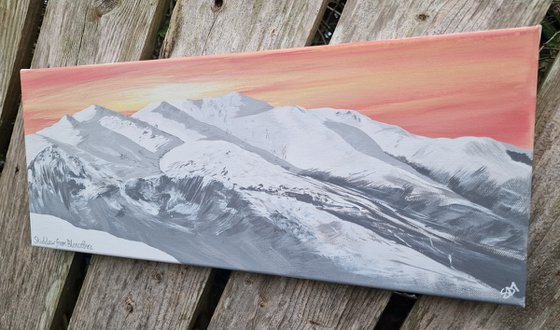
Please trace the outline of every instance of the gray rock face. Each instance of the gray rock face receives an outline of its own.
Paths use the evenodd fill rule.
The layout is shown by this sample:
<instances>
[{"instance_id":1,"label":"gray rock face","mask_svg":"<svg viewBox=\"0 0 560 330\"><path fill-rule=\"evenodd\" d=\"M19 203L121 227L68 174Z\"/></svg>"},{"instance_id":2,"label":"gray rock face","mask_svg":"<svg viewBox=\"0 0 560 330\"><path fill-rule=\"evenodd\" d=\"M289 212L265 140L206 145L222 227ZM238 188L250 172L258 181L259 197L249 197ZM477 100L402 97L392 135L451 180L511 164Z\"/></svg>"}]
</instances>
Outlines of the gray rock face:
<instances>
[{"instance_id":1,"label":"gray rock face","mask_svg":"<svg viewBox=\"0 0 560 330\"><path fill-rule=\"evenodd\" d=\"M405 260L395 260L385 268L405 274L408 267L416 272L408 279L404 276L396 287L389 275L359 272L360 266L379 252L356 249L360 237L367 237L404 254L419 253L444 268L497 290L514 280L523 293L525 288L525 269L531 153L486 139L445 140L418 137L395 127L376 122L355 112L332 109L304 110L298 107L282 111L260 101L236 93L219 98L155 104L129 117L95 106L71 116L27 139L43 143L28 161L30 212L56 216L80 228L101 230L122 238L139 241L166 252L181 262L374 286L443 294L448 285L458 292L472 284L451 277L436 285L413 278L423 271L421 265ZM293 139L294 135L306 137L308 128L325 139ZM453 142L460 157L449 158L445 151ZM507 175L495 176L496 162ZM496 298L479 294L472 297L492 300Z\"/></svg>"}]
</instances>

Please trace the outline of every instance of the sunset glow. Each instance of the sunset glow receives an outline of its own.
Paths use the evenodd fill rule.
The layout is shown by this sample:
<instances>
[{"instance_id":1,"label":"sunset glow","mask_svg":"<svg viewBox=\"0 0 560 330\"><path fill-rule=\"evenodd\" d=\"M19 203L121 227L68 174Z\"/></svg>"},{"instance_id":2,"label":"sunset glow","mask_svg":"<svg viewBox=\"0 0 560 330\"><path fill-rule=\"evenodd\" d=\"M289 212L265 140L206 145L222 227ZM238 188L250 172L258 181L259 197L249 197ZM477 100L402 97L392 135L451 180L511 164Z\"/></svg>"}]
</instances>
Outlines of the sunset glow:
<instances>
[{"instance_id":1,"label":"sunset glow","mask_svg":"<svg viewBox=\"0 0 560 330\"><path fill-rule=\"evenodd\" d=\"M416 38L252 53L123 63L95 66L25 70L21 73L23 94L25 133L30 134L51 125L66 114L72 114L96 103L112 110L130 114L153 102L176 99L197 99L234 92L240 92L268 102L273 105L299 105L309 109L323 107L358 110L376 120L400 126L413 133L433 137L485 136L532 150L536 91L539 27L531 27L445 36Z\"/></svg>"}]
</instances>

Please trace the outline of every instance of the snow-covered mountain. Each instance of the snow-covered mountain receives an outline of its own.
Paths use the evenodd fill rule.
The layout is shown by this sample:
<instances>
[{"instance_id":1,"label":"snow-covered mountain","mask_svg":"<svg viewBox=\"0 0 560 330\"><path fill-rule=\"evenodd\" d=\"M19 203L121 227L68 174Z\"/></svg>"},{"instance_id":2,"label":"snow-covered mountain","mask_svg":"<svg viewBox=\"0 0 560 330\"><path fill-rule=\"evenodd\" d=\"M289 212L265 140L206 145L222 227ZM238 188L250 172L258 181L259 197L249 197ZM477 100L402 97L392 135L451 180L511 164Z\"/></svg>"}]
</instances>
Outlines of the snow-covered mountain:
<instances>
[{"instance_id":1,"label":"snow-covered mountain","mask_svg":"<svg viewBox=\"0 0 560 330\"><path fill-rule=\"evenodd\" d=\"M487 138L474 137L446 138L429 138L411 134L399 127L374 121L354 111L343 111L332 109L317 109L314 113L324 118L326 124L335 127L343 127L347 125L358 128L378 143L385 152L410 165L418 171L443 184L468 199L491 209L496 213L527 225L530 202L530 193L532 153L522 149Z\"/></svg>"},{"instance_id":2,"label":"snow-covered mountain","mask_svg":"<svg viewBox=\"0 0 560 330\"><path fill-rule=\"evenodd\" d=\"M44 147L52 145L66 151L73 156L79 157L105 175L116 175L120 177L134 177L148 173L159 173L159 159L167 152L183 142L179 139L144 122L112 111L99 106L91 106L71 116L65 116L56 123L26 138L33 142L28 143L31 147L27 149L27 157L30 163Z\"/></svg>"},{"instance_id":3,"label":"snow-covered mountain","mask_svg":"<svg viewBox=\"0 0 560 330\"><path fill-rule=\"evenodd\" d=\"M501 301L498 290L515 280L523 292L530 179L531 153L485 138L431 139L411 134L397 127L377 122L354 111L333 109L307 110L297 106L275 108L264 102L235 93L201 100L183 100L154 103L128 117L98 106L92 106L26 138L31 212L63 219L80 228L104 231L122 239L143 242L168 254L181 262L424 292L464 296Z\"/></svg>"}]
</instances>

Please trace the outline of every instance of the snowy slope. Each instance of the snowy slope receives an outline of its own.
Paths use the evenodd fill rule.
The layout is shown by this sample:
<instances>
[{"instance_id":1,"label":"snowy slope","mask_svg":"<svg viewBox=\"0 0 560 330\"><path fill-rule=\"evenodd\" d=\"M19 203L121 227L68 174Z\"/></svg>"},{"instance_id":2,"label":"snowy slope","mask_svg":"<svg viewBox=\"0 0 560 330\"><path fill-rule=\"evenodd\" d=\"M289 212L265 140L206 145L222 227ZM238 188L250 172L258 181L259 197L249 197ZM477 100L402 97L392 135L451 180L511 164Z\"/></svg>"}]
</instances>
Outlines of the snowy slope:
<instances>
[{"instance_id":1,"label":"snowy slope","mask_svg":"<svg viewBox=\"0 0 560 330\"><path fill-rule=\"evenodd\" d=\"M280 107L246 113L233 106L230 112L224 110L237 94L230 94L220 98L212 98L213 107L205 107L207 101L182 101L164 102L153 104L136 113L133 117L147 122L189 142L183 149L183 155L195 149L201 140L226 140L257 154L272 163L305 171L315 178L334 180L343 178L356 189L368 194L374 194L380 190L393 190L393 195L397 194L400 201L394 207L407 208L412 212L424 208L424 217L431 219L432 224L440 224L443 220L446 226L456 223L454 234L460 235L468 231L469 226L507 233L498 235L505 242L509 236L519 233L520 228L513 228L503 221L491 229L488 223L470 224L460 219L474 208L474 212L470 216L480 217L480 213L492 213L496 208L488 210L486 205L480 205L477 200L466 199L445 180L439 177L428 176L396 158L388 155L370 135L358 125L362 119L359 114L348 112L340 120L338 115L344 112L333 110L325 110L326 116L320 111L308 111L299 107ZM451 217L440 210L434 210L434 206L466 209ZM346 124L346 117L353 125ZM212 161L218 161L220 157L214 157ZM490 215L494 223L497 217ZM518 244L516 239L510 244ZM338 118L337 122L329 119ZM514 224L522 222L513 220Z\"/></svg>"},{"instance_id":2,"label":"snowy slope","mask_svg":"<svg viewBox=\"0 0 560 330\"><path fill-rule=\"evenodd\" d=\"M31 213L31 217L32 243L37 246L89 253L93 252L100 254L131 258L178 263L176 259L165 253L141 242L132 241L116 237L106 232L95 230L82 229L74 226L67 221L50 215Z\"/></svg>"},{"instance_id":3,"label":"snowy slope","mask_svg":"<svg viewBox=\"0 0 560 330\"><path fill-rule=\"evenodd\" d=\"M425 166L430 170L443 173L471 173L482 167L486 167L493 180L500 183L530 174L530 165L514 160L508 155L507 151L525 152L528 157L533 157L530 153L496 141L489 138L473 137L445 138L430 138L411 134L399 127L374 121L356 111L331 109L313 109L309 111L326 122L341 122L358 128L376 141L382 148L387 153L413 160L417 163Z\"/></svg>"},{"instance_id":4,"label":"snowy slope","mask_svg":"<svg viewBox=\"0 0 560 330\"><path fill-rule=\"evenodd\" d=\"M295 168L310 171L320 171L336 177L342 177L371 186L398 189L404 186L412 187L411 194L416 196L424 194L443 195L449 198L448 203L466 203L462 198L453 200L454 193L449 189L418 173L409 166L398 161L384 153L374 140L368 140L368 151L358 150L338 134L333 134L313 113L297 107L274 108L241 116L222 111L232 95L227 95L221 107L207 109L203 108L204 102L183 101L167 102L152 105L138 112L134 116L179 137L185 141L197 141L201 139L227 139L232 142L234 138L248 145L261 151L260 156L265 152L278 163L282 161ZM218 103L218 98L213 98L213 104Z\"/></svg>"},{"instance_id":5,"label":"snowy slope","mask_svg":"<svg viewBox=\"0 0 560 330\"><path fill-rule=\"evenodd\" d=\"M68 144L75 146L82 141L79 130L75 126L79 123L72 117L65 114L58 122L51 126L43 129L37 133L38 135L49 138Z\"/></svg>"},{"instance_id":6,"label":"snowy slope","mask_svg":"<svg viewBox=\"0 0 560 330\"><path fill-rule=\"evenodd\" d=\"M148 172L157 174L159 159L169 150L182 143L180 139L143 122L117 113L99 106L93 105L71 116L65 116L58 122L53 125L27 137L33 146L28 153L30 157L39 153L42 149L54 143L61 149L72 155L79 157L105 175L121 177L133 177L139 175L144 175ZM33 159L28 158L28 164Z\"/></svg>"},{"instance_id":7,"label":"snowy slope","mask_svg":"<svg viewBox=\"0 0 560 330\"><path fill-rule=\"evenodd\" d=\"M338 206L340 212L343 208L347 213L366 212L340 198L323 190L325 188L313 182L304 182L281 167L267 164L259 157L229 143L221 141L201 141L179 147L167 154L161 161L162 170L169 176L201 175L209 182L215 180L230 184L232 188L241 189L255 213L272 221L280 228L289 229L297 233L298 239L309 244L321 255L343 265L357 274L368 276L390 276L394 279L423 278L425 285L434 288L443 283L453 283L457 281L484 290L489 294L496 294L496 290L461 272L443 265L408 247L382 237L359 225L349 222L342 222L334 215L326 210L329 204ZM290 197L296 193L323 200L325 210L319 210L311 204ZM273 217L274 214L283 214L282 218Z\"/></svg>"},{"instance_id":8,"label":"snowy slope","mask_svg":"<svg viewBox=\"0 0 560 330\"><path fill-rule=\"evenodd\" d=\"M322 169L336 175L345 176L362 174L365 168L374 171L379 163L374 159L355 153L341 137L331 134L325 134L327 130L322 123L306 110L299 107L280 107L238 116L239 110L226 111L230 98L226 96L224 99L214 98L211 103L214 107L208 107L206 102L177 101L169 103L197 120L217 127L251 145L267 151L301 169ZM361 162L361 166L347 162L348 157L354 157L357 162ZM376 156L382 160L390 159L380 151ZM146 111L142 110L138 113L138 118L143 119L142 114ZM309 157L309 150L314 150L314 157ZM157 112L158 108L156 107L151 110ZM379 173L383 175L387 173Z\"/></svg>"},{"instance_id":9,"label":"snowy slope","mask_svg":"<svg viewBox=\"0 0 560 330\"><path fill-rule=\"evenodd\" d=\"M444 181L440 184L397 159L386 154L376 142L359 128L340 122L328 121L318 112L305 110L299 107L270 108L238 116L243 112L234 105L229 112L225 110L237 94L232 94L222 97L212 98L213 107L204 107L206 100L165 102L153 104L136 113L134 117L145 121L189 141L184 148L184 154L197 147L193 142L203 139L230 141L280 166L306 170L312 176L321 180L334 180L338 177L346 178L353 187L373 196L382 191L394 190L389 194L397 197L388 197L394 200L393 208L406 210L410 218L423 217L433 226L452 228L453 235L477 236L472 232L491 231L496 233L493 239L498 246L525 246L521 233L524 227L514 227L522 221L500 219L482 205L460 196ZM348 112L354 120L359 119L359 114ZM221 157L211 156L212 162L217 162ZM485 241L482 235L475 240ZM422 214L410 215L417 211ZM308 156L312 150L313 157ZM449 210L443 212L442 207Z\"/></svg>"},{"instance_id":10,"label":"snowy slope","mask_svg":"<svg viewBox=\"0 0 560 330\"><path fill-rule=\"evenodd\" d=\"M411 134L396 126L386 124L375 121L355 111L330 109L315 109L310 111L326 123L342 123L359 129L376 141L385 152L402 160L424 174L435 180L448 186L456 192L475 202L485 206L502 215L514 217L526 225L530 203L531 153L515 147L504 144L488 138L467 137L453 138L429 138Z\"/></svg>"},{"instance_id":11,"label":"snowy slope","mask_svg":"<svg viewBox=\"0 0 560 330\"><path fill-rule=\"evenodd\" d=\"M28 164L43 150L48 147L52 145L46 138L40 135L36 134L26 135L25 139L26 159Z\"/></svg>"},{"instance_id":12,"label":"snowy slope","mask_svg":"<svg viewBox=\"0 0 560 330\"><path fill-rule=\"evenodd\" d=\"M170 135L145 123L109 110L100 106L95 105L87 108L77 113L72 116L66 115L55 124L38 132L37 135L51 139L67 145L77 146L88 142L88 138L92 131L96 130L96 135L103 132L112 137L117 135L122 137L128 141L152 153L157 153L158 150L167 146L176 145L178 140L175 136Z\"/></svg>"},{"instance_id":13,"label":"snowy slope","mask_svg":"<svg viewBox=\"0 0 560 330\"><path fill-rule=\"evenodd\" d=\"M154 153L162 147L169 143L170 139L161 134L157 134L153 129L144 125L141 126L127 119L123 119L116 116L105 116L98 121L102 126L107 128L114 132L123 136L138 144L140 146Z\"/></svg>"}]
</instances>

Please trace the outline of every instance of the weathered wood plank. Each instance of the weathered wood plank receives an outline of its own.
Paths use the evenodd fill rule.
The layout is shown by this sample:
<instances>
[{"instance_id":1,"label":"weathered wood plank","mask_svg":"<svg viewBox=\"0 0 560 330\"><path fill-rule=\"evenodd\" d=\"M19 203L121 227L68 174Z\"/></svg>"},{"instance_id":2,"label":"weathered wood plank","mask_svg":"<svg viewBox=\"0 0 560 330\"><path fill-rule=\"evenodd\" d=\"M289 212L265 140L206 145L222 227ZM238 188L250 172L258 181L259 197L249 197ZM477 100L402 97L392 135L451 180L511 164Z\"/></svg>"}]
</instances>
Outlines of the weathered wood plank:
<instances>
[{"instance_id":1,"label":"weathered wood plank","mask_svg":"<svg viewBox=\"0 0 560 330\"><path fill-rule=\"evenodd\" d=\"M372 329L382 311L390 295L387 291L376 290L352 286L274 276L268 276L237 272L234 271L227 285L209 327L211 329L224 329L230 327L236 329L293 329L316 328L341 329Z\"/></svg>"},{"instance_id":2,"label":"weathered wood plank","mask_svg":"<svg viewBox=\"0 0 560 330\"><path fill-rule=\"evenodd\" d=\"M227 286L209 327L218 329L229 326L241 328L264 328L273 327L301 328L318 327L341 328L370 328L378 319L381 312L390 298L390 292L356 287L349 287L283 278L277 278L251 274L234 273ZM501 27L534 24L546 13L547 3L532 1L509 3L473 2L465 0L433 2L429 5L418 1L397 2L393 1L362 1L356 0L348 2L330 43L337 43L413 36L440 33L451 33L499 27L494 21L501 21ZM328 305L327 301L334 301L343 306L349 304L353 307L347 310ZM457 20L462 15L469 18ZM357 323L357 315L362 316Z\"/></svg>"},{"instance_id":3,"label":"weathered wood plank","mask_svg":"<svg viewBox=\"0 0 560 330\"><path fill-rule=\"evenodd\" d=\"M345 7L332 39L331 43L390 39L417 36L482 30L531 25L537 24L541 21L550 5L551 0L498 0L492 1L478 0L474 1L456 0L419 1L415 0L394 1L390 0L349 0Z\"/></svg>"},{"instance_id":4,"label":"weathered wood plank","mask_svg":"<svg viewBox=\"0 0 560 330\"><path fill-rule=\"evenodd\" d=\"M283 48L306 45L311 42L313 35L310 31L315 31L325 8L326 2L321 0L304 1L292 0L270 1L254 1L232 0L219 1L199 0L179 0L175 7L169 31L165 38L161 53L161 57L189 56L215 54Z\"/></svg>"},{"instance_id":5,"label":"weathered wood plank","mask_svg":"<svg viewBox=\"0 0 560 330\"><path fill-rule=\"evenodd\" d=\"M0 47L0 155L3 155L7 149L11 134L11 126L16 116L19 100L20 90L18 70L29 64L31 59L33 44L37 28L43 8L41 0L7 0L0 3Z\"/></svg>"},{"instance_id":6,"label":"weathered wood plank","mask_svg":"<svg viewBox=\"0 0 560 330\"><path fill-rule=\"evenodd\" d=\"M65 280L72 261L72 253L31 248L30 243L30 230L27 194L27 180L25 168L25 155L23 147L23 132L21 111L16 120L9 149L7 154L5 167L0 179L0 298L0 329L49 329L50 325Z\"/></svg>"},{"instance_id":7,"label":"weathered wood plank","mask_svg":"<svg viewBox=\"0 0 560 330\"><path fill-rule=\"evenodd\" d=\"M536 139L534 153L534 172L533 177L531 222L529 240L527 307L523 309L508 306L461 301L430 297L422 297L411 312L404 325L404 329L441 329L560 329L560 239L560 189L558 185L560 181L560 58L557 58L540 90L538 100Z\"/></svg>"},{"instance_id":8,"label":"weathered wood plank","mask_svg":"<svg viewBox=\"0 0 560 330\"><path fill-rule=\"evenodd\" d=\"M143 2L131 1L96 0L77 1L60 0L49 1L33 59L32 67L41 67L64 66L114 62L149 58L154 44L156 33L162 17L166 0L152 0Z\"/></svg>"},{"instance_id":9,"label":"weathered wood plank","mask_svg":"<svg viewBox=\"0 0 560 330\"><path fill-rule=\"evenodd\" d=\"M178 265L150 262L119 258L95 256L88 271L79 300L71 320L71 327L77 329L96 329L100 328L113 329L188 329L198 306L198 302L207 286L209 279L209 270Z\"/></svg>"},{"instance_id":10,"label":"weathered wood plank","mask_svg":"<svg viewBox=\"0 0 560 330\"><path fill-rule=\"evenodd\" d=\"M203 303L210 284L209 280L212 275L210 268L187 267L165 264L148 264L94 256L70 325L76 328L92 328L100 326L114 328L187 328L193 326L199 309ZM279 45L297 39L303 46L314 27L314 20L322 9L322 1L315 1L309 4L292 0L261 3L255 3L239 1L225 1L221 8L213 7L214 1L202 0L178 1L175 7L169 29L163 46L162 57L172 57L254 49ZM287 9L291 14L275 24L279 30L289 29L291 33L274 33L275 25L264 27L265 20L274 12L279 13ZM223 44L212 39L222 36L224 31L236 31L226 39L233 44ZM261 29L252 24L261 24ZM156 275L160 280L153 280Z\"/></svg>"},{"instance_id":11,"label":"weathered wood plank","mask_svg":"<svg viewBox=\"0 0 560 330\"><path fill-rule=\"evenodd\" d=\"M60 301L65 298L60 295L68 277L74 254L66 252L30 247L30 241L25 154L21 110L17 117L8 152L4 173L0 178L0 264L2 268L0 275L0 309L0 329L10 329L51 328L55 312ZM48 4L32 63L32 67L60 66L140 58L150 48L144 45L152 42L152 35L162 11L164 0L147 2L142 5L134 4L137 2L51 0Z\"/></svg>"}]
</instances>

